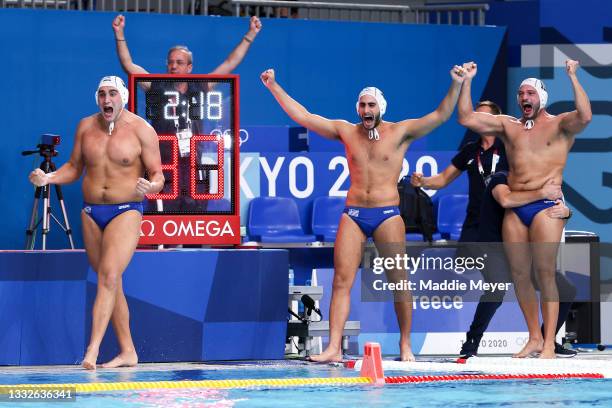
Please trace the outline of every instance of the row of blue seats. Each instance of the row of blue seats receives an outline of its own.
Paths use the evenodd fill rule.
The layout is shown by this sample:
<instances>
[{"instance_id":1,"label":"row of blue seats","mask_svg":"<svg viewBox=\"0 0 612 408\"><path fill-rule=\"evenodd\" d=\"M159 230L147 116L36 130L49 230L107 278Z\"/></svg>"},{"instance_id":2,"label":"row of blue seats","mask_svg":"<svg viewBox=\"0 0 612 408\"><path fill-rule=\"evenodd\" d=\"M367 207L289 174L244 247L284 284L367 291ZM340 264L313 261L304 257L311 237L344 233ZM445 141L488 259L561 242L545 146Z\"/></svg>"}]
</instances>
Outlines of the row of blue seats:
<instances>
[{"instance_id":1,"label":"row of blue seats","mask_svg":"<svg viewBox=\"0 0 612 408\"><path fill-rule=\"evenodd\" d=\"M318 241L323 242L334 242L337 234L339 221L345 205L345 198L324 196L315 199L313 203L311 222L312 234L308 234L303 230L297 205L293 198L281 197L258 197L250 201L247 224L247 234L251 240L264 243L306 243ZM443 195L434 202L437 206L437 231L434 235L434 239L457 240L460 235L463 222L465 217L468 199L467 195L461 194ZM422 234L407 234L407 239L411 241L423 241Z\"/></svg>"}]
</instances>

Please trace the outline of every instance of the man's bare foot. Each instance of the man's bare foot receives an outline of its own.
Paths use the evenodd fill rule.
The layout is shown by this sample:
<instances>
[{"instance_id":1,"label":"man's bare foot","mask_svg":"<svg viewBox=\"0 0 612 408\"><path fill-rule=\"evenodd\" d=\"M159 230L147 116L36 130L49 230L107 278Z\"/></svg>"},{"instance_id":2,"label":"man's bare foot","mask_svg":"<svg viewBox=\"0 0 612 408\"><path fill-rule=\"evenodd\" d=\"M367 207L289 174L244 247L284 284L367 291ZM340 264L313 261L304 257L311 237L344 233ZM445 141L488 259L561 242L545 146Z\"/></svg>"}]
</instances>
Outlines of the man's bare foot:
<instances>
[{"instance_id":1,"label":"man's bare foot","mask_svg":"<svg viewBox=\"0 0 612 408\"><path fill-rule=\"evenodd\" d=\"M403 361L415 361L415 357L413 353L412 354L411 346L410 344L402 346L400 343L400 360Z\"/></svg>"},{"instance_id":2,"label":"man's bare foot","mask_svg":"<svg viewBox=\"0 0 612 408\"><path fill-rule=\"evenodd\" d=\"M98 355L99 350L95 349L92 349L88 348L86 353L81 363L82 367L88 370L96 370L96 363Z\"/></svg>"},{"instance_id":3,"label":"man's bare foot","mask_svg":"<svg viewBox=\"0 0 612 408\"><path fill-rule=\"evenodd\" d=\"M545 346L544 346L539 357L539 358L544 359L552 359L556 358L555 347L554 345L549 347Z\"/></svg>"},{"instance_id":4,"label":"man's bare foot","mask_svg":"<svg viewBox=\"0 0 612 408\"><path fill-rule=\"evenodd\" d=\"M320 363L333 362L342 362L343 360L341 351L334 350L328 347L323 353L316 355L310 356L309 359L311 361Z\"/></svg>"},{"instance_id":5,"label":"man's bare foot","mask_svg":"<svg viewBox=\"0 0 612 408\"><path fill-rule=\"evenodd\" d=\"M532 340L530 339L519 353L514 354L512 358L524 358L532 356L535 353L541 353L543 349L543 339L536 339ZM554 349L553 352L554 354Z\"/></svg>"},{"instance_id":6,"label":"man's bare foot","mask_svg":"<svg viewBox=\"0 0 612 408\"><path fill-rule=\"evenodd\" d=\"M105 368L128 367L132 367L137 365L138 361L138 357L135 351L129 352L123 352L119 354L114 358L110 361L101 365L101 367Z\"/></svg>"}]
</instances>

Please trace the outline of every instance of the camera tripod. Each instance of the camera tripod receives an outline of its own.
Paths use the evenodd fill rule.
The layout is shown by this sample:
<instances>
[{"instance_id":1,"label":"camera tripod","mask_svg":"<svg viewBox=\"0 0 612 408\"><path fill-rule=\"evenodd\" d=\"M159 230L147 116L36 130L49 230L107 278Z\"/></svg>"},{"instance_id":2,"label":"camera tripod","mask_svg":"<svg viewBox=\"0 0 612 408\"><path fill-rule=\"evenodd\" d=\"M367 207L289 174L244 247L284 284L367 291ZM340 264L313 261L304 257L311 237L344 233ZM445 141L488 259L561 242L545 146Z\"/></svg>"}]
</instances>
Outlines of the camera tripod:
<instances>
[{"instance_id":1,"label":"camera tripod","mask_svg":"<svg viewBox=\"0 0 612 408\"><path fill-rule=\"evenodd\" d=\"M34 195L34 200L28 229L26 231L26 250L33 250L35 246L37 227L42 224L42 250L46 250L46 239L51 227L51 218L55 221L68 237L71 249L74 249L74 243L61 188L61 185L54 185L56 196L60 205L63 217L63 223L53 214L51 205L50 192L50 184L40 187L36 187ZM44 159L39 167L43 172L48 173L56 170L56 165L52 162L51 157L56 156L57 152L51 148L44 148L44 145L40 151L34 151L44 157ZM37 220L39 204L41 197L43 198L43 212L41 218ZM24 155L34 153L32 152L23 152Z\"/></svg>"}]
</instances>

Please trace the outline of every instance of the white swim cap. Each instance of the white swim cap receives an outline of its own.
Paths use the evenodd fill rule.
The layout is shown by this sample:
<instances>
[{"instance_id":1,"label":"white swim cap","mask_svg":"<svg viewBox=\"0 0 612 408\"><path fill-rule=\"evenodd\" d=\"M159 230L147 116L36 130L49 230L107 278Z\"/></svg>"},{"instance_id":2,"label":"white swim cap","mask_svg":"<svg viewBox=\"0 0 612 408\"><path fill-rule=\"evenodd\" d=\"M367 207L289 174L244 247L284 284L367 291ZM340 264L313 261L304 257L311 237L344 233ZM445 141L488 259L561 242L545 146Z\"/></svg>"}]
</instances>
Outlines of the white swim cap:
<instances>
[{"instance_id":1,"label":"white swim cap","mask_svg":"<svg viewBox=\"0 0 612 408\"><path fill-rule=\"evenodd\" d=\"M518 89L524 85L528 85L534 88L538 94L540 101L540 105L539 110L544 109L546 106L548 98L548 94L545 87L544 83L540 80L536 78L528 78L523 80ZM520 105L520 100L517 94L517 100Z\"/></svg>"},{"instance_id":2,"label":"white swim cap","mask_svg":"<svg viewBox=\"0 0 612 408\"><path fill-rule=\"evenodd\" d=\"M98 92L100 88L104 86L109 87L115 88L120 94L123 105L124 107L128 103L129 97L129 92L124 82L120 77L114 76L106 76L101 79L95 94L95 100L98 105Z\"/></svg>"},{"instance_id":3,"label":"white swim cap","mask_svg":"<svg viewBox=\"0 0 612 408\"><path fill-rule=\"evenodd\" d=\"M362 96L367 95L373 96L376 100L380 110L380 116L382 117L386 111L387 103L382 92L378 88L374 87L366 87L360 92L356 104L357 113L359 110L359 101Z\"/></svg>"}]
</instances>

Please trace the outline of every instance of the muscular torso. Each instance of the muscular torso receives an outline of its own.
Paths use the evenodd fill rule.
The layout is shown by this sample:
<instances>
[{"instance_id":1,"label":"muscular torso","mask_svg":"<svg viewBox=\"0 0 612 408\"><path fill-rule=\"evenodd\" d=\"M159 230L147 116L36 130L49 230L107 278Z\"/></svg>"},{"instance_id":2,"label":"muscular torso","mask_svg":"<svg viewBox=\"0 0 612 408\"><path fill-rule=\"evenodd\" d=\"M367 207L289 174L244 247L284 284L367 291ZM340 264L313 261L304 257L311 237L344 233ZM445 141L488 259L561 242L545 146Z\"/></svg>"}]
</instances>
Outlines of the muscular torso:
<instances>
[{"instance_id":1,"label":"muscular torso","mask_svg":"<svg viewBox=\"0 0 612 408\"><path fill-rule=\"evenodd\" d=\"M141 120L130 112L124 110L116 122L111 136L103 123L96 114L87 118L82 127L82 142L81 149L85 170L85 174L82 186L85 201L94 204L103 204L118 203L143 200L143 196L135 191L136 184L139 177L143 177L144 171L144 166L141 160L141 142L138 135L140 126L146 126Z\"/></svg>"},{"instance_id":2,"label":"muscular torso","mask_svg":"<svg viewBox=\"0 0 612 408\"><path fill-rule=\"evenodd\" d=\"M565 135L560 127L560 116L553 116L542 112L536 120L535 126L529 130L525 129L523 123L510 119L504 120L504 127L505 135L504 140L510 172L508 179L510 189L514 191L536 190L540 188L549 180L553 180L560 185L562 181L562 175L567 159L568 153L574 141L574 137Z\"/></svg>"},{"instance_id":3,"label":"muscular torso","mask_svg":"<svg viewBox=\"0 0 612 408\"><path fill-rule=\"evenodd\" d=\"M378 128L381 140L369 140L368 135L361 125L348 125L340 135L345 147L350 174L351 184L348 192L346 204L350 206L369 207L377 207L399 205L399 199L397 184L401 170L404 156L409 144L403 137L393 123L383 122Z\"/></svg>"}]
</instances>

